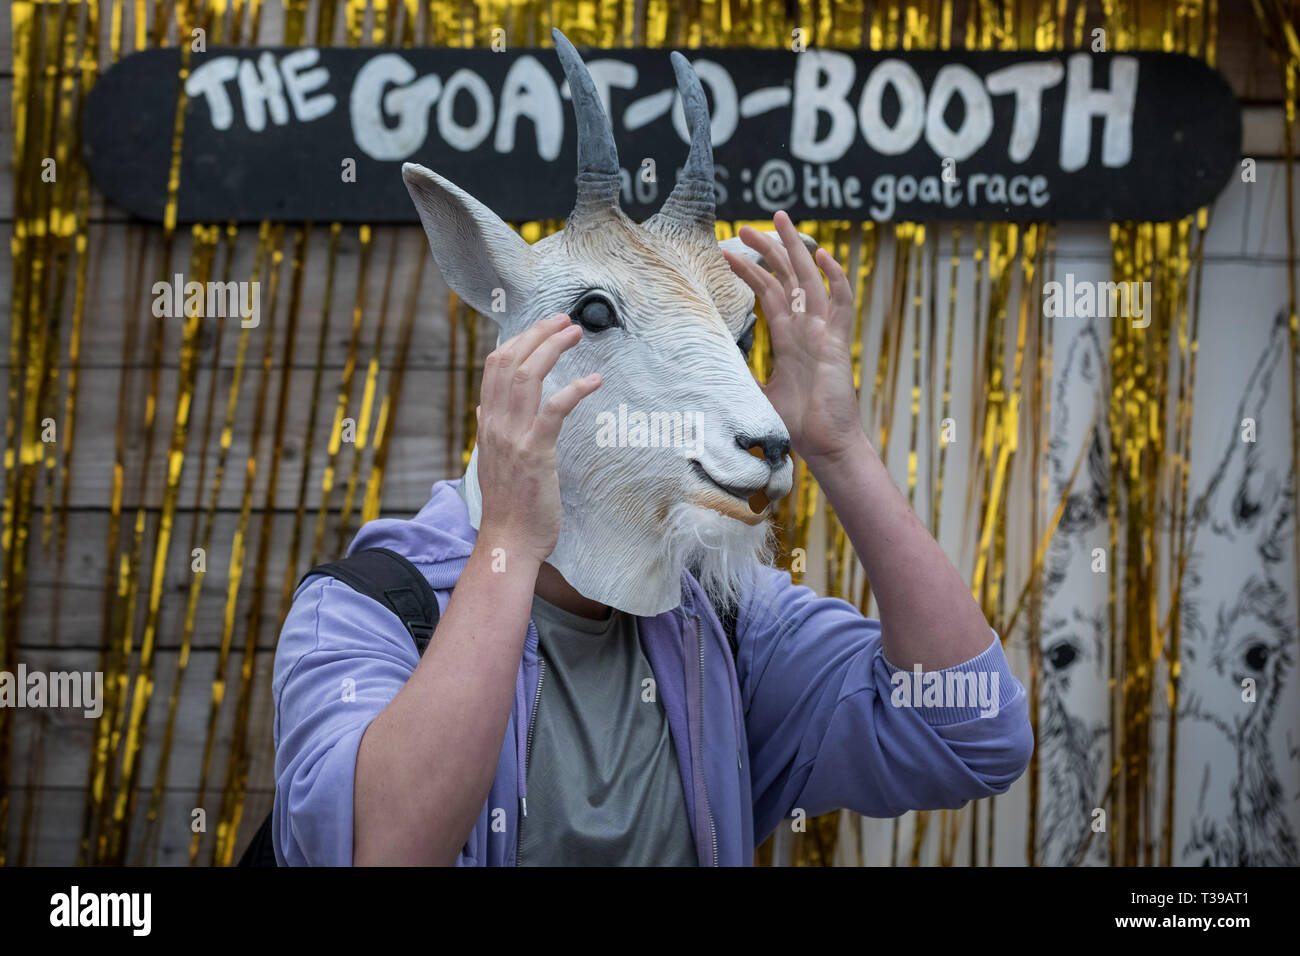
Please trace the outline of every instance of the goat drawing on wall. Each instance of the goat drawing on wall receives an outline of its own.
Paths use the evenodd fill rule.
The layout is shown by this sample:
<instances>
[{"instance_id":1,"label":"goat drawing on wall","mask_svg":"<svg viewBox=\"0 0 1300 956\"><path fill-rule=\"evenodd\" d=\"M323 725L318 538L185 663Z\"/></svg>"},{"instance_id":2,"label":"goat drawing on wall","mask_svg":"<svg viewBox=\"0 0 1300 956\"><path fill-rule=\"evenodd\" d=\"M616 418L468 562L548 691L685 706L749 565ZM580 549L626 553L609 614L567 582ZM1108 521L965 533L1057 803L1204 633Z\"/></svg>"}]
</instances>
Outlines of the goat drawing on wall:
<instances>
[{"instance_id":1,"label":"goat drawing on wall","mask_svg":"<svg viewBox=\"0 0 1300 956\"><path fill-rule=\"evenodd\" d=\"M1070 338L1057 371L1052 392L1052 435L1048 452L1051 502L1066 494L1065 508L1046 555L1041 644L1041 691L1037 742L1040 783L1038 862L1045 865L1106 864L1108 845L1104 833L1093 833L1091 827L1105 787L1105 749L1107 738L1107 575L1094 572L1095 549L1108 547L1107 504L1109 471L1104 352L1095 322L1089 322Z\"/></svg>"},{"instance_id":2,"label":"goat drawing on wall","mask_svg":"<svg viewBox=\"0 0 1300 956\"><path fill-rule=\"evenodd\" d=\"M1179 745L1184 770L1178 778L1179 862L1192 865L1235 866L1298 865L1296 821L1300 807L1295 746L1296 704L1291 693L1297 636L1292 497L1290 412L1275 395L1287 392L1287 335L1285 314L1277 316L1259 359L1252 366L1219 462L1207 484L1195 518L1200 526L1184 583L1181 609L1184 628Z\"/></svg>"},{"instance_id":3,"label":"goat drawing on wall","mask_svg":"<svg viewBox=\"0 0 1300 956\"><path fill-rule=\"evenodd\" d=\"M1285 373L1286 331L1281 317L1248 377L1221 460L1204 488L1200 509L1191 516L1198 525L1183 584L1179 751L1176 802L1176 862L1199 865L1296 865L1295 787L1296 741L1283 709L1294 663L1296 627L1289 462L1290 418L1282 402L1268 402L1276 378ZM1106 864L1109 846L1104 833L1090 833L1091 818L1106 787L1108 621L1106 578L1091 571L1093 549L1107 547L1108 442L1102 341L1091 322L1069 340L1053 392L1053 435L1049 455L1053 495L1064 494L1078 455L1084 455L1047 557L1042 642L1042 689L1038 746L1041 786L1038 861L1047 865ZM1249 418L1265 437L1287 436L1287 442L1242 440L1241 427ZM1253 681L1255 702L1242 701L1243 680Z\"/></svg>"}]
</instances>

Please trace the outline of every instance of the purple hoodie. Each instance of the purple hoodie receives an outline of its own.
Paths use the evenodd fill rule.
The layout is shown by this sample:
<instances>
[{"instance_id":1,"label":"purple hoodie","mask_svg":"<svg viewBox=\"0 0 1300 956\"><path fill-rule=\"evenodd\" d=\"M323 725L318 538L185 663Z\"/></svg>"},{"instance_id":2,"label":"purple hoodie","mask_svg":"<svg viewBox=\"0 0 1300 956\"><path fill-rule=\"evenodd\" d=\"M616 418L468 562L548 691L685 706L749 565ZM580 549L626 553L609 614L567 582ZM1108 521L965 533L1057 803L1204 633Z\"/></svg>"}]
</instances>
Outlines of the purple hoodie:
<instances>
[{"instance_id":1,"label":"purple hoodie","mask_svg":"<svg viewBox=\"0 0 1300 956\"><path fill-rule=\"evenodd\" d=\"M810 817L841 807L874 817L893 817L908 810L955 809L970 800L1002 793L1024 772L1033 744L1024 689L1012 674L996 634L985 652L934 677L897 669L882 656L879 625L842 600L820 597L779 570L767 569L746 592L737 616L738 657L697 581L684 574L680 607L637 623L674 739L700 865L751 865L756 844L799 809ZM358 746L366 727L396 695L418 665L418 651L394 613L333 578L315 576L300 585L280 636L273 676L276 789L273 822L275 854L280 865L351 865L352 858L354 773ZM514 703L490 794L459 856L458 866L515 865L519 815L526 807L525 743L538 683L538 632L530 621L516 682ZM381 519L363 525L349 551L383 546L405 555L427 577L444 609L477 537L453 480L436 483L430 500L413 520ZM914 691L946 680L949 687L983 679L997 707L966 698L964 706L919 698L904 706Z\"/></svg>"}]
</instances>

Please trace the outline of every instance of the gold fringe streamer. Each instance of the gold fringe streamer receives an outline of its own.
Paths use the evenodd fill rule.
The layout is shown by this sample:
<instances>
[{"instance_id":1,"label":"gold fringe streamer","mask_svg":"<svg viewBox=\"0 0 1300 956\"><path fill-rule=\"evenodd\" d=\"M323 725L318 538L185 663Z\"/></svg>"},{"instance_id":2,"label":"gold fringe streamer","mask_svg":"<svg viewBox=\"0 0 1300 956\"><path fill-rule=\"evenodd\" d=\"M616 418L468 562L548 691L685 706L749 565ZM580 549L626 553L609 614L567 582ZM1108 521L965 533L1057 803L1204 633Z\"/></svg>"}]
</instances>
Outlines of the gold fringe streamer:
<instances>
[{"instance_id":1,"label":"gold fringe streamer","mask_svg":"<svg viewBox=\"0 0 1300 956\"><path fill-rule=\"evenodd\" d=\"M949 447L932 433L936 420L970 415L967 493L947 492L975 595L1005 641L1027 641L1032 717L1038 721L1043 563L1066 500L1049 501L1042 456L1050 436L1051 324L1040 316L1041 278L1054 272L1053 229L996 223L951 228L947 313L943 317L938 278L944 230L918 223L821 223L803 226L847 264L860 302L851 357L867 426L883 459L906 454L906 493L937 534L942 527ZM18 662L34 520L44 548L55 542L55 600L48 620L57 644L70 517L85 315L98 226L77 140L81 105L100 69L133 51L185 40L192 24L207 30L209 43L256 43L268 8L259 0L165 3L18 1L13 6L14 211L0 595L0 666L13 671ZM1105 805L1111 863L1171 863L1178 722L1170 719L1156 766L1156 717L1179 709L1180 590L1197 529L1188 487L1197 362L1201 261L1209 210L1177 223L1123 223L1112 227L1113 278L1150 281L1158 292L1150 330L1112 327L1105 423L1111 435L1108 507L1111 737ZM171 276L182 123L178 106L164 230L125 224L124 325L105 536L99 662L109 692L105 712L92 733L78 860L122 863L130 857L138 778L149 748L157 753L140 860L157 859L184 678L195 639L204 572L190 578L163 734L155 743L146 735L166 583L197 385L202 323L188 316L180 332L176 386L164 381L165 323L141 324L147 275ZM1114 49L1164 49L1217 60L1219 4L1213 0L1103 5L1099 13L1080 0L844 3L708 0L683 8L666 0L573 1L547 6L505 0L394 2L283 0L284 43L298 45L314 23L316 44L482 46L502 27L513 44L548 45L551 23L593 45L749 45L788 49L797 28L813 46L895 49L1061 49L1083 47L1090 28L1103 26ZM253 755L254 707L271 699L255 668L264 609L292 360L282 365L256 558L247 587L242 570L270 389L283 224L262 224L252 267L254 282L270 267L270 306L219 644L210 692L198 804L206 800L219 734L239 600L250 595L212 860L228 864L237 847ZM331 503L367 313L372 232L362 226L348 347L330 423L310 558L318 561L331 512L340 549L347 539L369 448L361 521L378 517L424 269L408 285L392 368L381 359L396 255L390 254L358 411L359 428L340 507ZM827 593L856 595L864 613L871 609L871 590L839 521L801 461L794 494L780 505L781 555L790 559L822 532ZM209 552L239 405L249 333L241 329L211 481L207 458L221 362L222 332L217 327L199 446L189 545ZM1251 0L1261 31L1273 47L1285 92L1288 218L1290 393L1293 431L1300 431L1292 153L1299 43L1289 3ZM446 461L462 467L472 449L480 347L478 319L450 297ZM277 619L287 614L299 563L342 232L336 223L330 231L309 414ZM971 863L991 862L995 843L990 800L964 810L912 817L907 857L914 866L934 847L940 863L953 863L964 831ZM791 845L790 863L813 866L868 856L860 820L849 819L856 846L838 846L842 814L816 819ZM972 305L959 307L973 334L970 405L952 401L962 236L973 237ZM30 736L17 860L25 862L37 846L45 738L40 727ZM0 708L0 864L7 859L16 736L12 712ZM284 349L294 345L311 226L296 226ZM222 230L202 225L192 231L190 272L209 275ZM1028 536L1015 541L1006 532L1008 497L1023 481L1031 491ZM1037 863L1038 766L1031 768L1026 861ZM165 469L154 453L160 404L176 399ZM751 367L764 380L772 367L771 339L760 322ZM908 440L890 442L903 387L908 388ZM43 422L57 417L62 389L59 447L42 439ZM59 174L52 190L40 181L43 158L53 157ZM228 226L223 274L229 277L238 231ZM520 224L533 242L561 223ZM1163 535L1153 519L1165 510L1176 517ZM903 350L911 337L910 381L904 385ZM891 857L901 859L903 836L893 827ZM1300 480L1300 448L1293 447L1292 481ZM875 284L881 268L892 269L877 298ZM189 860L197 860L202 835L192 835ZM133 373L143 349L144 382Z\"/></svg>"}]
</instances>

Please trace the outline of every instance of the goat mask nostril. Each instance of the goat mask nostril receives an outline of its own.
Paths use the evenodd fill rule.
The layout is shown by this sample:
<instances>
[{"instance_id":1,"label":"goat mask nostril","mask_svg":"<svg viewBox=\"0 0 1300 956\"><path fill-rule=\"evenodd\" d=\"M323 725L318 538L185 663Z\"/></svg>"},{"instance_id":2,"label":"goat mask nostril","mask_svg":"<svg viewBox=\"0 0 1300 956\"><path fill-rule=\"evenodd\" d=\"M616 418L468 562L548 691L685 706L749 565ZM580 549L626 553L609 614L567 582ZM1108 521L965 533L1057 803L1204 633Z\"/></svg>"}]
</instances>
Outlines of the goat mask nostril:
<instances>
[{"instance_id":1,"label":"goat mask nostril","mask_svg":"<svg viewBox=\"0 0 1300 956\"><path fill-rule=\"evenodd\" d=\"M785 458L789 451L790 445L788 437L784 435L774 434L755 438L745 435L737 435L736 442L738 446L754 457L764 460L772 466L776 466Z\"/></svg>"}]
</instances>

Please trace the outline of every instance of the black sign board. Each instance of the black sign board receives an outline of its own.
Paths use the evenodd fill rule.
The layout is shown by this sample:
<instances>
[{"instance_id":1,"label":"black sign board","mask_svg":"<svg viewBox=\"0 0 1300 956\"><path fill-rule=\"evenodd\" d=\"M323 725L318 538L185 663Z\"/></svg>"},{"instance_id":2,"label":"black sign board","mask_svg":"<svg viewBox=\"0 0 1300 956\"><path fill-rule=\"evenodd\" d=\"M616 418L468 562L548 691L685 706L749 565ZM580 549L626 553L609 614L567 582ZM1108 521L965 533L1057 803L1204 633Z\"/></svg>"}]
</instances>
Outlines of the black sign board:
<instances>
[{"instance_id":1,"label":"black sign board","mask_svg":"<svg viewBox=\"0 0 1300 956\"><path fill-rule=\"evenodd\" d=\"M1223 77L1196 59L1168 53L886 52L819 50L702 49L687 51L710 98L720 218L765 218L782 208L798 219L1170 220L1212 201L1240 163L1241 121L1236 99ZM554 50L226 48L191 54L179 181L178 221L310 220L377 223L416 220L399 171L403 161L419 162L447 177L510 221L565 217L572 206L577 136L561 68ZM134 53L112 67L95 85L85 112L84 149L95 182L111 201L145 219L163 219L180 79L178 49ZM610 116L624 172L623 208L636 218L650 214L670 191L687 151L687 137L667 49L584 50Z\"/></svg>"}]
</instances>

